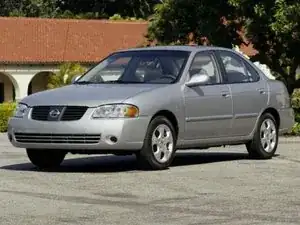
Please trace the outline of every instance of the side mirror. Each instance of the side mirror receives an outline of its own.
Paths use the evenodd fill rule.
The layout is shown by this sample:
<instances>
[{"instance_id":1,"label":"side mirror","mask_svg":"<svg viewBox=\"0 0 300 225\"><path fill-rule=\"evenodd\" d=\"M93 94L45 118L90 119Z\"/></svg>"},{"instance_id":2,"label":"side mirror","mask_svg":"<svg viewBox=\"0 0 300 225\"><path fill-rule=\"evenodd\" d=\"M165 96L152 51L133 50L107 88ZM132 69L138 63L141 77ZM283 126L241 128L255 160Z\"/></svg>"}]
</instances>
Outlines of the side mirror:
<instances>
[{"instance_id":1,"label":"side mirror","mask_svg":"<svg viewBox=\"0 0 300 225\"><path fill-rule=\"evenodd\" d=\"M73 84L82 76L78 75L76 76L74 76L71 81L72 85Z\"/></svg>"},{"instance_id":2,"label":"side mirror","mask_svg":"<svg viewBox=\"0 0 300 225\"><path fill-rule=\"evenodd\" d=\"M204 85L210 82L210 77L208 75L204 74L200 73L202 74L196 74L192 76L190 80L186 83L186 86L191 87L199 86L200 85Z\"/></svg>"}]
</instances>

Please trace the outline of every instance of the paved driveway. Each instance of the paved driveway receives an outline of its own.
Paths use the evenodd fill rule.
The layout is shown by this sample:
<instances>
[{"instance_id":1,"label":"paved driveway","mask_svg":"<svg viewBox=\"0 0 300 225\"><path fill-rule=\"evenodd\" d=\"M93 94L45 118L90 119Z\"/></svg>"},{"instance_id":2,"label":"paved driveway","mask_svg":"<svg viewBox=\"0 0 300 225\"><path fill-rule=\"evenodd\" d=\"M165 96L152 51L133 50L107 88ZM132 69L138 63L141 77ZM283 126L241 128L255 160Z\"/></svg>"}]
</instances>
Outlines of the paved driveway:
<instances>
[{"instance_id":1,"label":"paved driveway","mask_svg":"<svg viewBox=\"0 0 300 225\"><path fill-rule=\"evenodd\" d=\"M191 151L183 153L179 152L172 167L165 171L146 172L136 170L135 157L93 156L69 156L58 171L46 172L39 172L29 163L23 150L14 148L6 141L6 137L2 135L0 149L0 224L5 225L9 224L13 225L84 224L94 225L98 224L145 225L152 224L171 225L226 224L230 225L257 224L269 225L286 224L300 224L300 139L286 140L281 140L277 156L271 160L265 161L248 160L244 145L228 148L217 148L202 152Z\"/></svg>"}]
</instances>

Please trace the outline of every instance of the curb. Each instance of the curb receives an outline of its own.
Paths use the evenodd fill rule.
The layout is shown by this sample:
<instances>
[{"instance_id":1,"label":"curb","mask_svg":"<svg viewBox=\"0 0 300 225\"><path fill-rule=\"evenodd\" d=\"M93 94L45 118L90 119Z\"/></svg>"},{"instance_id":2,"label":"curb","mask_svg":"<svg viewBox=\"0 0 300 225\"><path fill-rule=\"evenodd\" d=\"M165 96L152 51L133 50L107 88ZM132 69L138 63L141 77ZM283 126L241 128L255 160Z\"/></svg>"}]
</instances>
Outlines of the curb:
<instances>
[{"instance_id":1,"label":"curb","mask_svg":"<svg viewBox=\"0 0 300 225\"><path fill-rule=\"evenodd\" d=\"M300 143L300 138L299 136L295 137L291 136L280 136L279 139L279 144L282 143Z\"/></svg>"}]
</instances>

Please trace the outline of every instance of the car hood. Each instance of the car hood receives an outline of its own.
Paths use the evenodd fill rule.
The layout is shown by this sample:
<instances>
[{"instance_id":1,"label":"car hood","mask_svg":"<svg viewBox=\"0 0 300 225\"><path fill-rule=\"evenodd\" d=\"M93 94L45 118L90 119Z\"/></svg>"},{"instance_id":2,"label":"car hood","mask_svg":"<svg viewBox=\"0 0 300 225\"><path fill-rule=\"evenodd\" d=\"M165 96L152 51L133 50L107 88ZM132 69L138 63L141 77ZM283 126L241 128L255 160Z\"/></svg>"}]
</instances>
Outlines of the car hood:
<instances>
[{"instance_id":1,"label":"car hood","mask_svg":"<svg viewBox=\"0 0 300 225\"><path fill-rule=\"evenodd\" d=\"M30 106L43 105L82 105L90 107L95 107L101 104L112 103L121 103L127 99L143 92L147 92L166 85L160 84L92 84L88 85L70 85L60 88L39 92L28 96L23 99L22 102Z\"/></svg>"}]
</instances>

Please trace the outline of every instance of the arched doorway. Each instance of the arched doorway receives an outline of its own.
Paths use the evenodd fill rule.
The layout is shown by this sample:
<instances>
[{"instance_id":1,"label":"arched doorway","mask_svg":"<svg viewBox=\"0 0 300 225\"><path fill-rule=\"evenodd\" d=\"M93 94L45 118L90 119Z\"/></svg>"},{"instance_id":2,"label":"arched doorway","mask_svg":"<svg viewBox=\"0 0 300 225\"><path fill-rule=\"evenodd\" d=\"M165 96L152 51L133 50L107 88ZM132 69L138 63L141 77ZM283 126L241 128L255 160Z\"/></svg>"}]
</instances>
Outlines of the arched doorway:
<instances>
[{"instance_id":1,"label":"arched doorway","mask_svg":"<svg viewBox=\"0 0 300 225\"><path fill-rule=\"evenodd\" d=\"M43 91L47 89L48 80L49 76L53 75L55 73L47 71L43 71L38 73L33 77L28 86L28 93L26 94L30 95L37 92Z\"/></svg>"},{"instance_id":2,"label":"arched doorway","mask_svg":"<svg viewBox=\"0 0 300 225\"><path fill-rule=\"evenodd\" d=\"M0 72L0 103L6 102L10 102L15 101L17 95L18 97L19 95L19 86L16 80L9 74L2 72Z\"/></svg>"}]
</instances>

